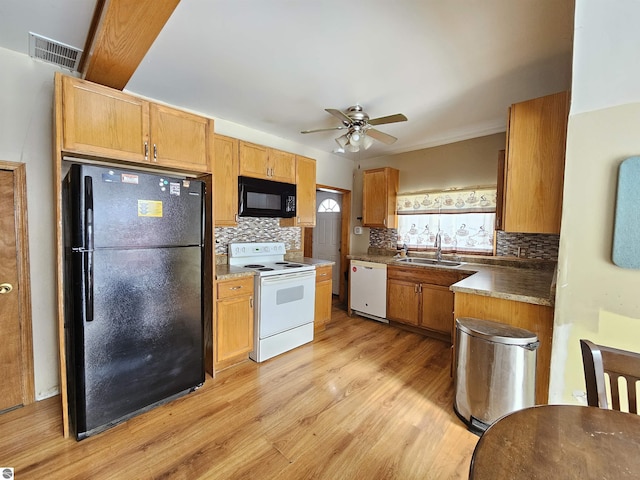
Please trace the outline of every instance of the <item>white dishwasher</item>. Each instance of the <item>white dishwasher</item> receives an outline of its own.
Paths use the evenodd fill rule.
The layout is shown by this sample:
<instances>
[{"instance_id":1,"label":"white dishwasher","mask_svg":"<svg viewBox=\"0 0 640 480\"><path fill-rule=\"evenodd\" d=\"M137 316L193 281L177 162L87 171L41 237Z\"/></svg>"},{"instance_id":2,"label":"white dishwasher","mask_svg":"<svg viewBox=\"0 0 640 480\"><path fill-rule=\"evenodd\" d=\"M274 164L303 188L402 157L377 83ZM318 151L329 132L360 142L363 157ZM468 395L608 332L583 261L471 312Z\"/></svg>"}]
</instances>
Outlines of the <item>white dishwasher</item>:
<instances>
[{"instance_id":1,"label":"white dishwasher","mask_svg":"<svg viewBox=\"0 0 640 480\"><path fill-rule=\"evenodd\" d=\"M351 260L350 271L350 306L351 310L358 314L381 322L388 323L386 316L386 298L387 268L387 264L376 263L357 260Z\"/></svg>"}]
</instances>

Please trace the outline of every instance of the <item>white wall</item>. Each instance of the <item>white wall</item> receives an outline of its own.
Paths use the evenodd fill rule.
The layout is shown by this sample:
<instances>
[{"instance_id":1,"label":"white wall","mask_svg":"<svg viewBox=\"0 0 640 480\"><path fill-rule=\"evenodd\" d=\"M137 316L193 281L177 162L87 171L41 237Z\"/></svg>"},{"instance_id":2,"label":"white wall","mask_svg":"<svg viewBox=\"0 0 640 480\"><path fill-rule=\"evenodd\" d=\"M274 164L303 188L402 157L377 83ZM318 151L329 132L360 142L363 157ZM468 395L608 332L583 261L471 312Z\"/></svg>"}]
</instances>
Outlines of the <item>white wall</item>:
<instances>
[{"instance_id":1,"label":"white wall","mask_svg":"<svg viewBox=\"0 0 640 480\"><path fill-rule=\"evenodd\" d=\"M611 263L611 255L618 167L625 158L640 154L640 90L637 83L640 66L634 60L640 45L640 32L635 24L640 15L640 3L634 0L577 0L576 7L572 103L568 126L562 225L561 229L553 347L551 368L550 403L585 403L583 370L579 347L579 338L587 338L597 343L640 352L640 271L620 268Z\"/></svg>"},{"instance_id":2,"label":"white wall","mask_svg":"<svg viewBox=\"0 0 640 480\"><path fill-rule=\"evenodd\" d=\"M58 393L58 355L55 268L56 264L52 156L53 79L56 67L33 60L27 56L0 47L0 160L25 163L27 172L27 198L29 237L35 381L36 398L40 400ZM215 119L215 128L217 132L317 159L317 182L323 184L345 189L352 190L353 161L341 157L311 149L305 146L219 119Z\"/></svg>"},{"instance_id":3,"label":"white wall","mask_svg":"<svg viewBox=\"0 0 640 480\"><path fill-rule=\"evenodd\" d=\"M46 64L33 61L27 56L0 48L0 119L0 159L8 161L26 163L26 171L32 307L33 340L36 399L43 399L58 392L58 366L57 325L55 297L55 243L52 163L53 76L56 69Z\"/></svg>"}]
</instances>

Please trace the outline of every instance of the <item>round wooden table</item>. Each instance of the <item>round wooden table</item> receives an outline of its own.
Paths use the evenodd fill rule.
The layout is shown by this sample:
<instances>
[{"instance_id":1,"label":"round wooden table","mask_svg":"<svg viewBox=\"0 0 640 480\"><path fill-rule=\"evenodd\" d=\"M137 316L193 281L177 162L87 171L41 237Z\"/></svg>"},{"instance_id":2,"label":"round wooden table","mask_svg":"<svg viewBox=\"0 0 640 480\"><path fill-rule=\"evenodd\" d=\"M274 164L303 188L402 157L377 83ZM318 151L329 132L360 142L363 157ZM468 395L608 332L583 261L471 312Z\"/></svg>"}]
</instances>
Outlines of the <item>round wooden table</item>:
<instances>
[{"instance_id":1,"label":"round wooden table","mask_svg":"<svg viewBox=\"0 0 640 480\"><path fill-rule=\"evenodd\" d=\"M542 405L518 411L501 418L485 431L475 448L471 463L469 478L474 480L521 479L611 479L640 478L640 415L591 407L564 405Z\"/></svg>"}]
</instances>

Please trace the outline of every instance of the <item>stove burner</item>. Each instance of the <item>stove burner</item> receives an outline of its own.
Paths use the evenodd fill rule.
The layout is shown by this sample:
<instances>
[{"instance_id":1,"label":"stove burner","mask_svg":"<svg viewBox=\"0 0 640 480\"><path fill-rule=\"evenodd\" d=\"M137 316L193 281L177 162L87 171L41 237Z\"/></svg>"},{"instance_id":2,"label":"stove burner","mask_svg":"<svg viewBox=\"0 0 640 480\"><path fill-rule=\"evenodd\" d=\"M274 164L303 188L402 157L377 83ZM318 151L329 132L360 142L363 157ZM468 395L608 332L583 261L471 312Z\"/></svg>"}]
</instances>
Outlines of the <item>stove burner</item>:
<instances>
[{"instance_id":1,"label":"stove burner","mask_svg":"<svg viewBox=\"0 0 640 480\"><path fill-rule=\"evenodd\" d=\"M265 267L263 266L265 265L255 264L247 264L249 265L244 265L244 268L255 268L257 269Z\"/></svg>"},{"instance_id":2,"label":"stove burner","mask_svg":"<svg viewBox=\"0 0 640 480\"><path fill-rule=\"evenodd\" d=\"M298 264L285 264L284 267L287 268L299 268L303 266L299 264Z\"/></svg>"},{"instance_id":3,"label":"stove burner","mask_svg":"<svg viewBox=\"0 0 640 480\"><path fill-rule=\"evenodd\" d=\"M261 267L263 268L259 268L256 270L261 271L272 271L275 269L268 267Z\"/></svg>"}]
</instances>

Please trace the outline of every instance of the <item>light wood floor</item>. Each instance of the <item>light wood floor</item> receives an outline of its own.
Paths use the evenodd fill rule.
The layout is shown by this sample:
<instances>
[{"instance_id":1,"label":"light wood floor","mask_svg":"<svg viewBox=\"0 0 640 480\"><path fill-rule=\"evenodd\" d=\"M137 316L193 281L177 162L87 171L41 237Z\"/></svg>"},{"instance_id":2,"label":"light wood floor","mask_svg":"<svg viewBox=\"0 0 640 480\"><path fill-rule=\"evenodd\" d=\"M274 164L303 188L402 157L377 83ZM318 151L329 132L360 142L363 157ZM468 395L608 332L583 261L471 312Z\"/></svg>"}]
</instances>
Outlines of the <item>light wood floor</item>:
<instances>
[{"instance_id":1,"label":"light wood floor","mask_svg":"<svg viewBox=\"0 0 640 480\"><path fill-rule=\"evenodd\" d=\"M58 396L0 416L0 467L15 467L16 479L200 479L427 479L467 478L471 455L478 438L467 431L452 410L453 390L449 372L450 352L447 344L359 317L349 318L343 310L334 307L332 323L312 343L258 365L252 361L220 372L215 379L208 378L202 389L144 414L103 433L80 442L62 437Z\"/></svg>"}]
</instances>

